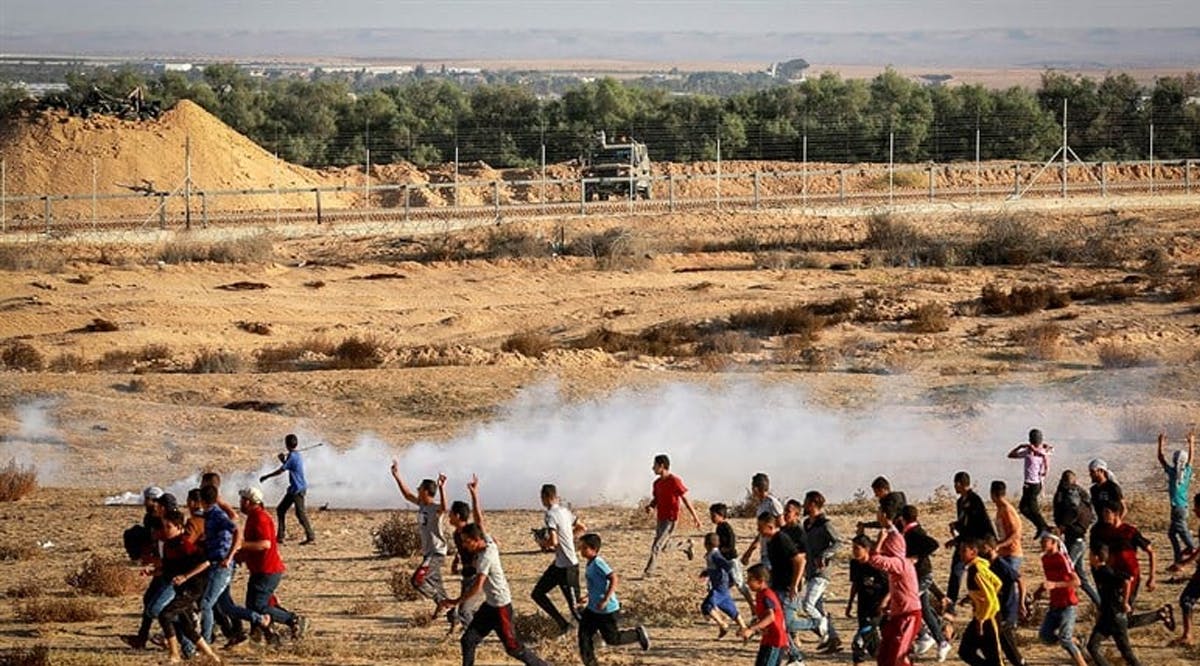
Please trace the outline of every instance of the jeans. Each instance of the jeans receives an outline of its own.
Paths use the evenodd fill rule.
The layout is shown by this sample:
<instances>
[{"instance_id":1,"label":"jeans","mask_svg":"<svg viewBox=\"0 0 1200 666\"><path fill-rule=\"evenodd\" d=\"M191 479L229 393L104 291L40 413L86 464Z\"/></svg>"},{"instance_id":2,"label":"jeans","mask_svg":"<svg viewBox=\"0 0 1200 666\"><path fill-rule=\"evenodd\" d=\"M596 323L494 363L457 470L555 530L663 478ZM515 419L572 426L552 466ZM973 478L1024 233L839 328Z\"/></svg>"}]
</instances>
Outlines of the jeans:
<instances>
[{"instance_id":1,"label":"jeans","mask_svg":"<svg viewBox=\"0 0 1200 666\"><path fill-rule=\"evenodd\" d=\"M172 583L161 576L155 576L151 581L143 596L143 614L137 635L138 639L144 644L148 639L152 621L160 615L166 607L175 597L175 592Z\"/></svg>"},{"instance_id":2,"label":"jeans","mask_svg":"<svg viewBox=\"0 0 1200 666\"><path fill-rule=\"evenodd\" d=\"M946 592L946 596L952 604L958 603L960 589L963 578L966 572L966 566L959 555L959 547L957 544L954 549L950 575L947 586Z\"/></svg>"},{"instance_id":3,"label":"jeans","mask_svg":"<svg viewBox=\"0 0 1200 666\"><path fill-rule=\"evenodd\" d=\"M946 642L940 614L934 607L933 590L934 583L932 574L919 578L919 590L922 607L923 631L929 634L931 638L935 639L939 645Z\"/></svg>"},{"instance_id":4,"label":"jeans","mask_svg":"<svg viewBox=\"0 0 1200 666\"><path fill-rule=\"evenodd\" d=\"M287 511L294 505L297 519L306 533L306 541L313 541L315 536L307 515L305 503L306 490L295 493L287 492L284 496L277 508L278 525L277 530L277 540L281 542L285 540L285 524Z\"/></svg>"},{"instance_id":5,"label":"jeans","mask_svg":"<svg viewBox=\"0 0 1200 666\"><path fill-rule=\"evenodd\" d=\"M208 582L204 593L200 599L201 634L206 642L211 643L214 620L213 610L223 595L227 595L234 571L232 563L229 567L222 567L219 562L210 563Z\"/></svg>"},{"instance_id":6,"label":"jeans","mask_svg":"<svg viewBox=\"0 0 1200 666\"><path fill-rule=\"evenodd\" d=\"M1100 598L1092 582L1089 571L1090 567L1084 560L1086 545L1084 539L1080 538L1068 544L1068 554L1074 569L1080 580L1080 588L1092 602L1094 607L1098 608L1100 604Z\"/></svg>"},{"instance_id":7,"label":"jeans","mask_svg":"<svg viewBox=\"0 0 1200 666\"><path fill-rule=\"evenodd\" d=\"M1168 534L1173 550L1174 562L1180 562L1182 552L1186 549L1194 549L1195 545L1188 528L1188 507L1181 507L1171 506L1170 525Z\"/></svg>"},{"instance_id":8,"label":"jeans","mask_svg":"<svg viewBox=\"0 0 1200 666\"><path fill-rule=\"evenodd\" d=\"M1039 631L1039 639L1046 645L1057 643L1061 645L1073 659L1079 655L1080 651L1074 640L1074 628L1076 620L1077 606L1071 605L1064 608L1050 608L1045 616Z\"/></svg>"},{"instance_id":9,"label":"jeans","mask_svg":"<svg viewBox=\"0 0 1200 666\"><path fill-rule=\"evenodd\" d=\"M274 574L250 574L246 591L246 606L255 613L269 615L274 623L279 623L291 626L295 619L294 614L280 607L271 605L270 600L282 579L283 573Z\"/></svg>"},{"instance_id":10,"label":"jeans","mask_svg":"<svg viewBox=\"0 0 1200 666\"><path fill-rule=\"evenodd\" d=\"M785 626L788 636L788 651L791 661L804 661L803 655L796 643L792 634L800 629L798 625L800 620L799 616L801 601L801 597L792 595L786 590L775 590L783 606Z\"/></svg>"},{"instance_id":11,"label":"jeans","mask_svg":"<svg viewBox=\"0 0 1200 666\"><path fill-rule=\"evenodd\" d=\"M828 579L822 576L814 576L806 582L800 601L800 610L804 613L804 617L797 618L795 625L798 630L806 629L814 631L822 641L837 639L837 634L824 608L823 598L829 583Z\"/></svg>"}]
</instances>

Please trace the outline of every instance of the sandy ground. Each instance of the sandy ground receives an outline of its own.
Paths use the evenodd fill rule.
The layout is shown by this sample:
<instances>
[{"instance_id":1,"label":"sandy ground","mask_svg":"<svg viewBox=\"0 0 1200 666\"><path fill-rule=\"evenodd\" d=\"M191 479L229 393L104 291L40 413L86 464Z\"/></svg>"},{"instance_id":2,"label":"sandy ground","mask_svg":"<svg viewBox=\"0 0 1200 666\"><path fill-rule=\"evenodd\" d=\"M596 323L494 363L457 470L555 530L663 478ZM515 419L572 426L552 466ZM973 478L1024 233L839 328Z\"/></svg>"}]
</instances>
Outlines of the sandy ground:
<instances>
[{"instance_id":1,"label":"sandy ground","mask_svg":"<svg viewBox=\"0 0 1200 666\"><path fill-rule=\"evenodd\" d=\"M315 631L305 644L267 652L250 645L229 654L231 663L457 663L457 649L441 626L415 626L427 604L392 601L387 584L393 570L413 564L373 557L369 531L402 503L386 476L386 456L407 454L412 443L450 441L504 416L510 403L547 378L558 383L563 407L626 390L651 402L664 400L663 386L726 386L744 380L802 393L825 410L870 421L873 414L922 414L953 429L968 422L987 445L913 457L924 476L906 467L922 497L957 469L1012 443L1033 420L1080 426L1092 439L1072 441L1069 465L1081 470L1087 455L1107 455L1128 486L1142 493L1135 518L1165 553L1165 503L1146 443L1163 426L1177 439L1196 416L1196 339L1200 318L1194 306L1164 296L1200 261L1195 207L1149 210L1045 211L1038 224L1081 233L1129 219L1129 243L1168 250L1168 273L1147 277L1137 256L1102 268L1050 264L1021 268L871 268L857 250L811 252L809 268L783 268L766 252L712 251L708 245L746 237L852 239L864 234L865 219L785 214L689 214L636 220L646 259L621 270L600 270L583 259L543 258L420 264L395 260L395 239L322 237L277 242L274 262L254 265L98 263L95 247L64 246L69 259L53 266L0 273L0 341L30 343L49 360L67 352L95 362L108 352L166 345L166 358L137 372L3 372L0 379L0 458L37 463L44 488L24 501L0 505L0 544L55 543L36 559L0 562L0 590L35 579L49 595L67 595L64 577L89 554L120 555L120 530L138 518L138 508L102 507L105 496L215 468L229 475L258 469L271 459L280 434L292 430L321 434L330 448L345 453L367 429L383 442L376 468L360 481L383 494L361 512L333 506L314 515L320 543L313 549L284 546L291 572L281 591L287 604L312 616ZM779 356L780 340L769 340L761 352L727 354L718 363L562 349L535 360L499 349L516 332L538 330L563 343L601 326L632 333L658 323L710 321L742 310L862 296L867 290L879 291L883 309L896 315L928 301L946 304L954 313L945 333L910 333L904 321L847 322L823 331L815 346L835 360L818 370ZM629 601L665 594L669 610L648 620L655 647L647 654L616 648L600 655L609 664L751 663L754 646L716 641L697 615L699 565L676 554L662 579L637 580L653 530L630 509L580 506L579 513L606 538L605 557L626 577L621 590ZM778 469L756 449L742 460L678 457L700 501L736 501L748 475L762 467L786 479L779 492L790 497L816 487L843 499L906 454L880 446L853 465L817 458ZM138 599L101 599L105 617L91 623L28 625L14 619L15 601L0 603L0 649L48 645L56 663L154 663L157 653L131 654L115 637L135 628ZM394 350L379 369L252 373L253 354L265 347L321 336L337 341L354 334L375 336L396 351L427 345L448 351L451 366L412 367ZM1119 303L1084 302L1023 317L984 317L970 307L986 283L1070 286L1129 280L1140 286L1138 296ZM526 531L538 523L535 511L492 513L520 613L533 614L528 592L548 560L533 550ZM1065 329L1060 354L1049 362L1030 359L1012 336L1034 324L1054 321ZM1137 632L1135 643L1146 664L1194 664L1200 654L1166 646L1168 635L1155 627ZM197 375L183 372L204 349L224 349L242 357L245 369L237 374ZM512 489L516 478L484 478L484 499L505 497L495 505L530 508L536 487ZM1151 365L1125 370L1103 370L1097 353L1108 342L1136 349ZM1024 632L1031 664L1065 663L1058 650L1036 646L1031 629ZM1005 391L1016 386L1055 391L1044 403L1005 402ZM639 496L649 494L648 462L620 468ZM929 228L953 234L969 221L950 213L918 220ZM554 663L576 663L571 640L538 645ZM236 399L280 402L274 414L224 409ZM848 590L843 553L831 597L840 613ZM723 465L736 470L733 488L699 481ZM831 510L845 534L862 509L845 505ZM118 331L91 334L77 330L99 316L119 324ZM1001 433L977 415L995 409L1012 412ZM1146 607L1177 597L1179 586L1167 584L1147 596ZM528 449L527 467L571 450ZM935 534L943 536L947 508L928 504ZM590 220L570 230L584 234L628 221ZM266 283L260 291L218 291L236 280ZM239 320L269 323L269 337L236 328ZM506 661L493 643L479 663ZM808 663L849 662L846 652ZM671 452L691 450L679 441L663 445ZM1000 462L1011 483L1020 470ZM461 474L452 480L455 496L463 495ZM355 603L365 596L379 601L375 609ZM1037 566L1027 560L1025 574L1036 580ZM404 277L356 279L381 272ZM554 224L528 231L550 234Z\"/></svg>"}]
</instances>

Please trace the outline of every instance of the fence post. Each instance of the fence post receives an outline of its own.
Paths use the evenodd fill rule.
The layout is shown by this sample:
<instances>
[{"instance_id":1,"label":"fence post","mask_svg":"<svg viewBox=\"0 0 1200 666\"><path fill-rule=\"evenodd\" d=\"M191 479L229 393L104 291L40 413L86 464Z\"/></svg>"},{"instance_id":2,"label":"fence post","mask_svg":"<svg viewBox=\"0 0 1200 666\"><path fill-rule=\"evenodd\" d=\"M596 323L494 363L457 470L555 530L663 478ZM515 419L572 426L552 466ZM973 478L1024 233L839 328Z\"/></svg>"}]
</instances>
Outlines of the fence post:
<instances>
[{"instance_id":1,"label":"fence post","mask_svg":"<svg viewBox=\"0 0 1200 666\"><path fill-rule=\"evenodd\" d=\"M158 214L159 212L160 231L161 230L166 228L166 196L163 192L158 194L159 204Z\"/></svg>"},{"instance_id":2,"label":"fence post","mask_svg":"<svg viewBox=\"0 0 1200 666\"><path fill-rule=\"evenodd\" d=\"M1020 197L1020 164L1013 164L1014 180L1013 197Z\"/></svg>"},{"instance_id":3,"label":"fence post","mask_svg":"<svg viewBox=\"0 0 1200 666\"><path fill-rule=\"evenodd\" d=\"M1107 163L1102 161L1100 165L1101 196L1106 197L1108 192L1107 173Z\"/></svg>"},{"instance_id":4,"label":"fence post","mask_svg":"<svg viewBox=\"0 0 1200 666\"><path fill-rule=\"evenodd\" d=\"M205 192L201 191L199 194L201 205L202 227L207 229L209 220L208 217L208 213L207 196Z\"/></svg>"},{"instance_id":5,"label":"fence post","mask_svg":"<svg viewBox=\"0 0 1200 666\"><path fill-rule=\"evenodd\" d=\"M51 232L51 224L52 214L51 207L52 207L50 194L44 197L44 210L45 232L48 236Z\"/></svg>"},{"instance_id":6,"label":"fence post","mask_svg":"<svg viewBox=\"0 0 1200 666\"><path fill-rule=\"evenodd\" d=\"M1191 186L1191 160L1185 160L1184 166L1185 186L1185 194L1190 194Z\"/></svg>"},{"instance_id":7,"label":"fence post","mask_svg":"<svg viewBox=\"0 0 1200 666\"><path fill-rule=\"evenodd\" d=\"M844 169L838 169L839 183L839 201L844 204L846 200L846 181Z\"/></svg>"},{"instance_id":8,"label":"fence post","mask_svg":"<svg viewBox=\"0 0 1200 666\"><path fill-rule=\"evenodd\" d=\"M404 186L404 218L405 222L410 222L411 190L411 185L406 183Z\"/></svg>"},{"instance_id":9,"label":"fence post","mask_svg":"<svg viewBox=\"0 0 1200 666\"><path fill-rule=\"evenodd\" d=\"M934 165L931 163L928 168L928 197L930 202L933 202L935 197L935 180Z\"/></svg>"},{"instance_id":10,"label":"fence post","mask_svg":"<svg viewBox=\"0 0 1200 666\"><path fill-rule=\"evenodd\" d=\"M671 172L668 176L668 196L669 212L675 212L675 174Z\"/></svg>"},{"instance_id":11,"label":"fence post","mask_svg":"<svg viewBox=\"0 0 1200 666\"><path fill-rule=\"evenodd\" d=\"M586 215L586 203L587 199L586 192L586 177L580 175L580 189L581 193L580 198L580 215Z\"/></svg>"},{"instance_id":12,"label":"fence post","mask_svg":"<svg viewBox=\"0 0 1200 666\"><path fill-rule=\"evenodd\" d=\"M499 181L493 181L493 196L495 213L498 218L500 214L500 194Z\"/></svg>"},{"instance_id":13,"label":"fence post","mask_svg":"<svg viewBox=\"0 0 1200 666\"><path fill-rule=\"evenodd\" d=\"M6 204L7 195L6 186L6 160L0 160L0 232L7 232Z\"/></svg>"},{"instance_id":14,"label":"fence post","mask_svg":"<svg viewBox=\"0 0 1200 666\"><path fill-rule=\"evenodd\" d=\"M321 190L318 188L314 188L316 212L316 221L318 225L322 223L322 207Z\"/></svg>"},{"instance_id":15,"label":"fence post","mask_svg":"<svg viewBox=\"0 0 1200 666\"><path fill-rule=\"evenodd\" d=\"M760 210L760 182L761 174L757 169L754 173L754 210Z\"/></svg>"}]
</instances>

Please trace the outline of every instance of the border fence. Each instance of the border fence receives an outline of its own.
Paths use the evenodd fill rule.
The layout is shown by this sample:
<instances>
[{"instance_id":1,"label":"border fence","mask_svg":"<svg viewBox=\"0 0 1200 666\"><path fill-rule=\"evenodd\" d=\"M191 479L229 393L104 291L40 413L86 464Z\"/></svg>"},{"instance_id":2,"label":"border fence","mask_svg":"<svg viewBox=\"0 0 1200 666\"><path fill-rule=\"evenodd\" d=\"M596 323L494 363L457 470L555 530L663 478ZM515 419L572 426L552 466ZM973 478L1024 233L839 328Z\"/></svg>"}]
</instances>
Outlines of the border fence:
<instances>
[{"instance_id":1,"label":"border fence","mask_svg":"<svg viewBox=\"0 0 1200 666\"><path fill-rule=\"evenodd\" d=\"M828 164L796 163L792 169L760 170L750 161L656 165L649 198L635 198L633 186L625 196L599 196L597 178L536 176L472 179L469 172L446 182L373 182L367 177L363 185L222 190L197 189L187 179L173 190L120 193L14 193L7 191L5 169L0 164L0 233L52 237L104 231L159 231L281 224L313 224L314 231L349 222L389 223L415 232L426 222L446 223L531 218L646 214L696 210L737 211L792 208L875 207L926 202L1000 202L1032 198L1113 197L1193 194L1199 160L1166 161L1062 162L1037 163L1018 161L935 164ZM529 169L510 172L529 175Z\"/></svg>"}]
</instances>

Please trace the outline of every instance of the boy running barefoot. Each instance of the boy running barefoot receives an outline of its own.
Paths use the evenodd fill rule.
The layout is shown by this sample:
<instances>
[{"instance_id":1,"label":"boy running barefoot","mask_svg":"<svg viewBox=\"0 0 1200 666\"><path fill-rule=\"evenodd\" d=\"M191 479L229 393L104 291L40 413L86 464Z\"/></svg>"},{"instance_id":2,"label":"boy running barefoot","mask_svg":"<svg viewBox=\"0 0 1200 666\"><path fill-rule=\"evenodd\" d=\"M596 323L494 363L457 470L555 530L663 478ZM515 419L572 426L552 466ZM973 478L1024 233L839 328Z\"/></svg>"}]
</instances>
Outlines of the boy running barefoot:
<instances>
[{"instance_id":1,"label":"boy running barefoot","mask_svg":"<svg viewBox=\"0 0 1200 666\"><path fill-rule=\"evenodd\" d=\"M418 507L418 522L423 560L412 575L411 583L418 592L436 603L432 618L436 618L448 596L443 585L442 569L447 553L447 546L443 530L442 518L447 509L444 488L446 476L440 473L437 480L425 479L420 482L416 494L407 486L400 474L398 460L393 460L391 467L391 473L403 497ZM440 496L440 501L435 503L435 496Z\"/></svg>"},{"instance_id":2,"label":"boy running barefoot","mask_svg":"<svg viewBox=\"0 0 1200 666\"><path fill-rule=\"evenodd\" d=\"M614 646L638 643L643 651L648 650L650 642L646 629L641 625L628 629L619 629L619 601L615 593L618 581L615 573L599 554L601 539L598 534L591 533L581 536L579 552L588 562L585 571L588 593L586 602L580 601L580 620L578 634L579 651L584 666L598 666L594 644L595 633L599 633L607 645Z\"/></svg>"},{"instance_id":3,"label":"boy running barefoot","mask_svg":"<svg viewBox=\"0 0 1200 666\"><path fill-rule=\"evenodd\" d=\"M728 633L728 624L717 612L718 610L737 623L740 630L746 627L730 594L733 564L720 552L720 540L716 533L709 533L704 538L706 569L699 574L702 579L707 578L709 590L701 605L701 612L719 626L718 641Z\"/></svg>"},{"instance_id":4,"label":"boy running barefoot","mask_svg":"<svg viewBox=\"0 0 1200 666\"><path fill-rule=\"evenodd\" d=\"M514 633L514 615L511 601L511 592L501 564L498 548L495 543L487 540L479 525L466 525L462 531L462 539L466 552L465 557L474 558L477 574L471 588L458 598L446 600L450 606L457 606L480 594L484 595L484 603L475 614L460 640L463 666L474 666L477 647L489 633L495 632L500 639L507 654L511 657L529 666L548 666L546 662L519 641Z\"/></svg>"},{"instance_id":5,"label":"boy running barefoot","mask_svg":"<svg viewBox=\"0 0 1200 666\"><path fill-rule=\"evenodd\" d=\"M669 547L672 535L679 517L679 507L681 503L688 511L697 530L701 529L701 523L692 504L687 496L688 490L681 479L670 471L670 461L668 455L660 454L655 456L652 468L657 477L652 486L652 500L646 508L647 512L656 510L656 530L650 556L644 571L644 576L649 578L653 575L658 556ZM693 559L690 540L683 548L689 559Z\"/></svg>"},{"instance_id":6,"label":"boy running barefoot","mask_svg":"<svg viewBox=\"0 0 1200 666\"><path fill-rule=\"evenodd\" d=\"M761 632L760 646L754 662L755 666L780 666L785 663L785 655L788 656L787 666L803 666L804 659L790 642L784 619L784 608L782 602L768 583L769 571L761 564L756 564L747 569L747 584L756 595L755 602L755 623L739 631L739 636L745 640L749 639L753 634Z\"/></svg>"}]
</instances>

